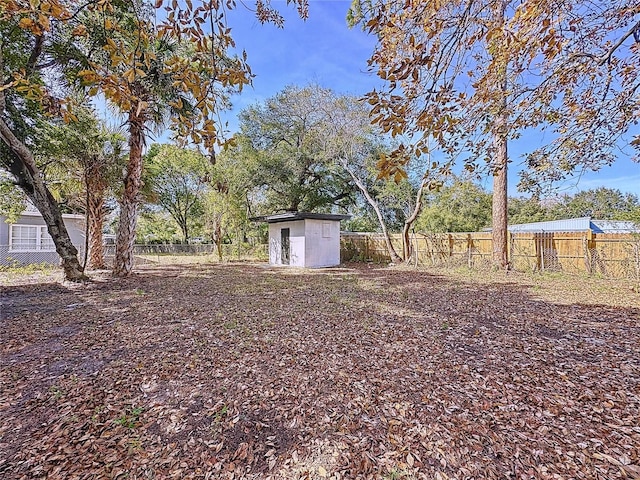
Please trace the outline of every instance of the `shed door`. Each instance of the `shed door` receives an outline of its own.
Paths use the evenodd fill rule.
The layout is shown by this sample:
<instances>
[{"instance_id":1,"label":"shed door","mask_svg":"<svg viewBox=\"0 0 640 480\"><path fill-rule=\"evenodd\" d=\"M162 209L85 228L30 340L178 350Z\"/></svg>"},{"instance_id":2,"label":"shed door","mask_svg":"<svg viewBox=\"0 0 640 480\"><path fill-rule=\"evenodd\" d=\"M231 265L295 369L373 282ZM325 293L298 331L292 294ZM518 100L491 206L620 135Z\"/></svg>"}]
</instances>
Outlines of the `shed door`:
<instances>
[{"instance_id":1,"label":"shed door","mask_svg":"<svg viewBox=\"0 0 640 480\"><path fill-rule=\"evenodd\" d=\"M290 228L282 228L281 231L281 264L288 265L290 264Z\"/></svg>"}]
</instances>

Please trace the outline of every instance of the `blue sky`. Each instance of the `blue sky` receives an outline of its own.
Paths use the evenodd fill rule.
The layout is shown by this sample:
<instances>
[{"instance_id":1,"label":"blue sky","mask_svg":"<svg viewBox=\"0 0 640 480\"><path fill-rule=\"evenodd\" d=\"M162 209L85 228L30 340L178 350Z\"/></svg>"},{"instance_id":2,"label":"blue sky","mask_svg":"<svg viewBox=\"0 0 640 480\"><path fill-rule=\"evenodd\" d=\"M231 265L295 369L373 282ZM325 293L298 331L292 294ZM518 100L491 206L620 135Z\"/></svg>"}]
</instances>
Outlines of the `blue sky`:
<instances>
[{"instance_id":1,"label":"blue sky","mask_svg":"<svg viewBox=\"0 0 640 480\"><path fill-rule=\"evenodd\" d=\"M288 85L304 85L312 82L344 94L362 95L381 83L377 77L367 72L367 61L375 46L375 39L369 36L358 27L349 29L346 22L346 14L350 4L350 0L310 0L309 19L305 21L300 20L294 8L286 6L285 0L272 0L272 5L278 8L286 18L285 28L280 29L272 25L261 25L255 18L254 14L239 2L237 9L230 13L229 22L238 48L246 50L252 70L256 76L252 87L246 87L242 94L233 98L234 109L222 116L228 121L232 132L237 129L237 115L243 108L271 97ZM603 186L640 195L640 165L625 156L610 167L605 167L597 172L586 172L559 187L558 193L573 194L580 190ZM539 135L524 135L522 139L510 146L512 164L511 169L509 195L522 196L516 189L521 161L518 154L536 147L540 140ZM491 189L491 178L483 182L486 189ZM640 134L640 129L636 128L635 133ZM248 0L247 5L254 3Z\"/></svg>"}]
</instances>

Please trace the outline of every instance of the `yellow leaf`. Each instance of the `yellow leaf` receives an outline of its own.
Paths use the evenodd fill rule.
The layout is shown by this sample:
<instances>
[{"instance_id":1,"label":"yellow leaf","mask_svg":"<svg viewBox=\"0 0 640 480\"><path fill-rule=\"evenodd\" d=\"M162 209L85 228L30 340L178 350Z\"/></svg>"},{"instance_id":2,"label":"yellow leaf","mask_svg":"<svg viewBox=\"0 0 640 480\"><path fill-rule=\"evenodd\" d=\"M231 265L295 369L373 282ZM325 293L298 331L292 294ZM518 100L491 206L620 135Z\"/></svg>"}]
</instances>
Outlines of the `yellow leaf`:
<instances>
[{"instance_id":1,"label":"yellow leaf","mask_svg":"<svg viewBox=\"0 0 640 480\"><path fill-rule=\"evenodd\" d=\"M87 34L87 30L85 26L81 24L77 26L76 26L72 32L73 35L76 36L84 36Z\"/></svg>"},{"instance_id":2,"label":"yellow leaf","mask_svg":"<svg viewBox=\"0 0 640 480\"><path fill-rule=\"evenodd\" d=\"M28 18L21 18L19 22L19 27L23 29L31 29L34 25L34 23L32 19Z\"/></svg>"},{"instance_id":3,"label":"yellow leaf","mask_svg":"<svg viewBox=\"0 0 640 480\"><path fill-rule=\"evenodd\" d=\"M131 83L132 82L135 80L135 72L133 69L129 69L123 73L123 77L126 78L124 79Z\"/></svg>"},{"instance_id":4,"label":"yellow leaf","mask_svg":"<svg viewBox=\"0 0 640 480\"><path fill-rule=\"evenodd\" d=\"M320 466L318 468L318 473L322 478L326 478L328 476L328 472L327 471L324 467Z\"/></svg>"},{"instance_id":5,"label":"yellow leaf","mask_svg":"<svg viewBox=\"0 0 640 480\"><path fill-rule=\"evenodd\" d=\"M15 81L14 81L7 84L0 86L0 92L1 92L14 86L19 82Z\"/></svg>"}]
</instances>

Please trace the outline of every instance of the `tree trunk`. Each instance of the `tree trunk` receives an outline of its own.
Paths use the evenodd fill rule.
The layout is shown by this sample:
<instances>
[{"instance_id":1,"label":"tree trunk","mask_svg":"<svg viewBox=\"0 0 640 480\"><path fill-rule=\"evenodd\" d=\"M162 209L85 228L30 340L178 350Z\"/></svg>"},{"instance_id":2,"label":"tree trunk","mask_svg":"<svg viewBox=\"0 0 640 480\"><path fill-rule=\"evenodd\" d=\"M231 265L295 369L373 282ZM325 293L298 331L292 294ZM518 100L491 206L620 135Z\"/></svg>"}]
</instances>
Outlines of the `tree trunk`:
<instances>
[{"instance_id":1,"label":"tree trunk","mask_svg":"<svg viewBox=\"0 0 640 480\"><path fill-rule=\"evenodd\" d=\"M131 110L128 117L129 129L129 157L124 180L124 191L120 203L120 213L116 244L116 249L113 272L117 276L126 276L130 274L133 268L134 261L133 250L136 236L137 214L142 173L142 151L144 143L144 116L137 112L137 107Z\"/></svg>"},{"instance_id":2,"label":"tree trunk","mask_svg":"<svg viewBox=\"0 0 640 480\"><path fill-rule=\"evenodd\" d=\"M402 262L402 258L397 253L392 243L385 223L377 202L369 193L367 188L364 184L344 162L342 167L349 173L357 187L360 189L370 206L373 208L376 215L384 237L386 247L390 256L392 262L396 262L398 263Z\"/></svg>"},{"instance_id":3,"label":"tree trunk","mask_svg":"<svg viewBox=\"0 0 640 480\"><path fill-rule=\"evenodd\" d=\"M87 267L91 269L102 269L106 268L104 257L103 226L104 226L104 204L105 188L102 181L87 177L86 185L87 187L87 204L86 208L88 227L88 242Z\"/></svg>"},{"instance_id":4,"label":"tree trunk","mask_svg":"<svg viewBox=\"0 0 640 480\"><path fill-rule=\"evenodd\" d=\"M222 231L221 227L222 219L220 215L220 218L216 219L215 228L215 240L218 256L220 263L223 259L222 244Z\"/></svg>"},{"instance_id":5,"label":"tree trunk","mask_svg":"<svg viewBox=\"0 0 640 480\"><path fill-rule=\"evenodd\" d=\"M180 226L183 236L183 242L184 244L188 244L189 235L188 228L187 220L185 217L184 221L179 222Z\"/></svg>"},{"instance_id":6,"label":"tree trunk","mask_svg":"<svg viewBox=\"0 0 640 480\"><path fill-rule=\"evenodd\" d=\"M82 267L78 259L78 251L71 241L57 203L42 180L41 174L30 150L13 133L4 120L0 118L0 137L13 153L15 157L3 161L7 166L16 179L18 184L41 214L45 222L48 231L53 240L57 252L60 257L66 280L77 282L87 280Z\"/></svg>"},{"instance_id":7,"label":"tree trunk","mask_svg":"<svg viewBox=\"0 0 640 480\"><path fill-rule=\"evenodd\" d=\"M493 175L492 214L492 232L493 254L493 262L495 266L502 269L508 267L508 240L507 229L508 225L507 220L507 141L504 135L496 134L494 139L495 159L496 164Z\"/></svg>"},{"instance_id":8,"label":"tree trunk","mask_svg":"<svg viewBox=\"0 0 640 480\"><path fill-rule=\"evenodd\" d=\"M405 221L403 228L403 254L405 263L409 261L412 253L410 244L409 233L411 228L415 222L422 209L422 199L425 183L424 179L420 182L420 186L416 194L414 209L412 213Z\"/></svg>"},{"instance_id":9,"label":"tree trunk","mask_svg":"<svg viewBox=\"0 0 640 480\"><path fill-rule=\"evenodd\" d=\"M498 268L503 269L508 267L507 203L507 166L508 162L507 145L508 116L507 109L507 48L504 37L498 37L494 58L497 64L496 92L497 104L493 127L493 147L494 151L493 168L492 234L493 254L493 264ZM499 27L503 27L506 9L506 1L502 0L498 5L498 9L496 13L496 22Z\"/></svg>"}]
</instances>

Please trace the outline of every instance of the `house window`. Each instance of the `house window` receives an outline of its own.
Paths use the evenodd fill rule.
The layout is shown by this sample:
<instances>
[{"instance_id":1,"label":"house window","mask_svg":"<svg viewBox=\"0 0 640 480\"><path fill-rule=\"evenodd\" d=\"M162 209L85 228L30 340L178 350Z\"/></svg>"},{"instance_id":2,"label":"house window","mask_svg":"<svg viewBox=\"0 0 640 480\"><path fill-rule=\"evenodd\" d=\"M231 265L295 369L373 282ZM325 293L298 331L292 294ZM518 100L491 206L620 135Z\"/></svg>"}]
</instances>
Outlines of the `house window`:
<instances>
[{"instance_id":1,"label":"house window","mask_svg":"<svg viewBox=\"0 0 640 480\"><path fill-rule=\"evenodd\" d=\"M52 237L48 234L46 226L22 225L10 225L10 251L55 251L55 246Z\"/></svg>"}]
</instances>

